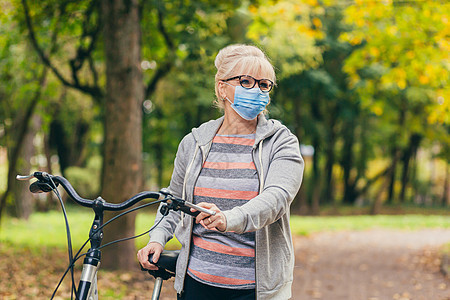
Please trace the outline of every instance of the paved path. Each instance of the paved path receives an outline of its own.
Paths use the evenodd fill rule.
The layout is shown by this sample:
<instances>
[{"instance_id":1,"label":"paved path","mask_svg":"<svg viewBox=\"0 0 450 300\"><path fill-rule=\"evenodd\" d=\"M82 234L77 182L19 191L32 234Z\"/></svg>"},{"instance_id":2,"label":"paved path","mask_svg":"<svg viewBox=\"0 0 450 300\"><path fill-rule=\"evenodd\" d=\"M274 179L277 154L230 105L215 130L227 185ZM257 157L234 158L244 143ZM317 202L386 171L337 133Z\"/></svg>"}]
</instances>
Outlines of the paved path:
<instances>
[{"instance_id":1,"label":"paved path","mask_svg":"<svg viewBox=\"0 0 450 300\"><path fill-rule=\"evenodd\" d=\"M305 300L312 299L343 300L450 300L450 280L445 278L439 270L440 262L436 249L442 244L450 242L450 230L430 229L417 231L374 230L357 232L335 232L321 233L308 238L302 237L295 238L296 260L293 299Z\"/></svg>"}]
</instances>

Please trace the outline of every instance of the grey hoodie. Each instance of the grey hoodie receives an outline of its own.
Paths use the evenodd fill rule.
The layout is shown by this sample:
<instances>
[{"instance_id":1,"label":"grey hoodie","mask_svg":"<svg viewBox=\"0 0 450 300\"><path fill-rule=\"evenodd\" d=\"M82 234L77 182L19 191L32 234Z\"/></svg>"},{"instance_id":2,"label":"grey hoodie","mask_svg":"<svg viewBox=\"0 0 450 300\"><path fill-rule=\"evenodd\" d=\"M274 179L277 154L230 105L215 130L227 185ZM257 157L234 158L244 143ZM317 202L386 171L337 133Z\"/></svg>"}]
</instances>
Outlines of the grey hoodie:
<instances>
[{"instance_id":1,"label":"grey hoodie","mask_svg":"<svg viewBox=\"0 0 450 300\"><path fill-rule=\"evenodd\" d=\"M257 299L289 299L291 295L291 288L293 279L294 257L294 252L289 222L290 214L290 205L300 186L302 179L304 163L300 153L298 140L286 127L276 120L267 120L261 114L258 119L255 141L252 152L253 158L260 180L260 194L243 205L223 212L227 220L227 231L242 233L256 230L256 289ZM193 193L196 182L209 151L213 139L223 121L223 117L203 124L198 128L194 128L191 133L184 137L179 146L174 165L174 169L169 188L174 195L182 198L189 202L193 202ZM178 293L182 292L189 257L193 224L193 217L172 211L150 234L150 242L157 242L164 246L175 234L182 246L178 260L174 287ZM161 219L162 215L158 213L155 223Z\"/></svg>"}]
</instances>

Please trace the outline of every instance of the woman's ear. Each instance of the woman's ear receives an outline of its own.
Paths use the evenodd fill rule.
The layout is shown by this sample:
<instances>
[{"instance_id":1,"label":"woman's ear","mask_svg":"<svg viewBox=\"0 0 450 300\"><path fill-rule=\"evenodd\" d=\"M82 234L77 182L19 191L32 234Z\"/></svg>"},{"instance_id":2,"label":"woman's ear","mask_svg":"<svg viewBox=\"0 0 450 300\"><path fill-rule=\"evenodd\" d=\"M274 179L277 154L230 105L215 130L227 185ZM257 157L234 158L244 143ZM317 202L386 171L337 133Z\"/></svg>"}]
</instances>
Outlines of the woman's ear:
<instances>
[{"instance_id":1,"label":"woman's ear","mask_svg":"<svg viewBox=\"0 0 450 300\"><path fill-rule=\"evenodd\" d=\"M225 86L227 86L223 83L225 82L220 81L219 80L218 85L219 96L221 100L224 100L226 96Z\"/></svg>"}]
</instances>

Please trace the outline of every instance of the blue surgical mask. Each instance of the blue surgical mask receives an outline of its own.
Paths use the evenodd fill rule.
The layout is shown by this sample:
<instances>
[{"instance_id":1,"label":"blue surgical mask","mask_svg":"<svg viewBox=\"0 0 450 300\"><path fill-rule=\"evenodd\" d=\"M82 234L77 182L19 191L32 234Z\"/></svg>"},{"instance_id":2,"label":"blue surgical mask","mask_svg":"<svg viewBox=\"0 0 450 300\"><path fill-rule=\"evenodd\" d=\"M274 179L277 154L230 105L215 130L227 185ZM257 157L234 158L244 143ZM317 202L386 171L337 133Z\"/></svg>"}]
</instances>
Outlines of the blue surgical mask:
<instances>
[{"instance_id":1,"label":"blue surgical mask","mask_svg":"<svg viewBox=\"0 0 450 300\"><path fill-rule=\"evenodd\" d=\"M256 118L265 108L269 101L269 94L263 92L257 87L249 89L244 88L241 86L235 86L234 103L233 103L225 96L226 100L230 102L231 106L243 119L248 120L252 120Z\"/></svg>"}]
</instances>

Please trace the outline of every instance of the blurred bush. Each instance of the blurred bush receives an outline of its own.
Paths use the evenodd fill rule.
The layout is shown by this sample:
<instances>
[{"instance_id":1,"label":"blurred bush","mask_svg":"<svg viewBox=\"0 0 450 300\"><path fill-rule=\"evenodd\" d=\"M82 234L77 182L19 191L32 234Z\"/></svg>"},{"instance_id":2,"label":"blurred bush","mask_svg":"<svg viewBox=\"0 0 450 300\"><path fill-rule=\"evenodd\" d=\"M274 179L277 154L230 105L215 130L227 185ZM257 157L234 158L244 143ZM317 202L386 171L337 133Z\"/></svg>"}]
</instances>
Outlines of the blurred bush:
<instances>
[{"instance_id":1,"label":"blurred bush","mask_svg":"<svg viewBox=\"0 0 450 300\"><path fill-rule=\"evenodd\" d=\"M86 167L70 167L66 169L65 174L66 179L69 180L72 185L81 197L86 198L95 198L99 195L100 191L100 184L101 162L101 156L97 156L89 159Z\"/></svg>"}]
</instances>

